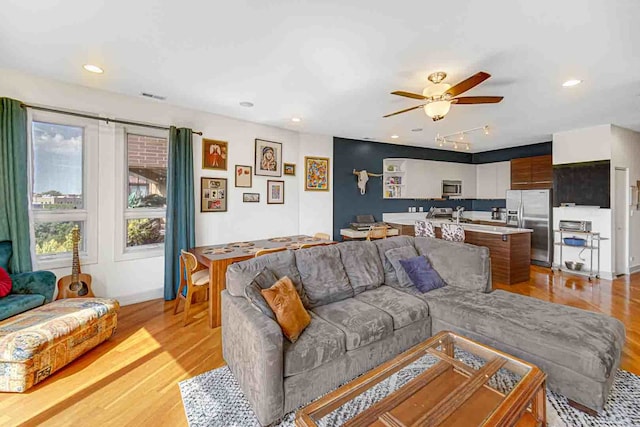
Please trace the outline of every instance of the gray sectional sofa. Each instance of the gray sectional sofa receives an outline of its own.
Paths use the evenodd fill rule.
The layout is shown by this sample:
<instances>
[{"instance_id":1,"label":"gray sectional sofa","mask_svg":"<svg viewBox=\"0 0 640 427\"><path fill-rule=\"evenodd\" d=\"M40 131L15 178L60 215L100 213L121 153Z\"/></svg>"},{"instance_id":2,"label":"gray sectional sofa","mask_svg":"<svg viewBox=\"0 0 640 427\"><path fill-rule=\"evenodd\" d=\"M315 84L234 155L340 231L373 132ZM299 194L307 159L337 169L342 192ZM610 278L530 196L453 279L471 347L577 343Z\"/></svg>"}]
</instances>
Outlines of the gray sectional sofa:
<instances>
[{"instance_id":1,"label":"gray sectional sofa","mask_svg":"<svg viewBox=\"0 0 640 427\"><path fill-rule=\"evenodd\" d=\"M222 295L222 333L223 355L262 424L267 426L289 412L384 362L442 330L451 330L534 363L547 373L549 387L581 405L597 411L602 410L618 367L625 338L625 327L615 318L498 290L492 292L488 248L448 242L438 239L401 236L372 242L354 241L293 251L279 252L231 265L227 271L227 288ZM290 276L312 318L311 323L295 343L288 342L277 323L252 306L244 296L244 287L266 266L279 277ZM408 247L407 251L426 256L448 285L423 294L411 285L403 286L385 252L398 247Z\"/></svg>"}]
</instances>

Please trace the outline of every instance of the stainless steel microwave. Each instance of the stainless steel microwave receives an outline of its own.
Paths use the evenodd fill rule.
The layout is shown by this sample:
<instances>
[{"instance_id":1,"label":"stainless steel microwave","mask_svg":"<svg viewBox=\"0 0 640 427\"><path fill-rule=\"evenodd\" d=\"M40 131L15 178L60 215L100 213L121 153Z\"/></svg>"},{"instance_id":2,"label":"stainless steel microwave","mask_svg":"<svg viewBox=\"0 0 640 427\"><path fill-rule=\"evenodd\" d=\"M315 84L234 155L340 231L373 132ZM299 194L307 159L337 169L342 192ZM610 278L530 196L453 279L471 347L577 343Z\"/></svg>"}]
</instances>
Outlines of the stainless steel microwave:
<instances>
[{"instance_id":1,"label":"stainless steel microwave","mask_svg":"<svg viewBox=\"0 0 640 427\"><path fill-rule=\"evenodd\" d=\"M442 196L462 196L462 181L458 180L442 180Z\"/></svg>"}]
</instances>

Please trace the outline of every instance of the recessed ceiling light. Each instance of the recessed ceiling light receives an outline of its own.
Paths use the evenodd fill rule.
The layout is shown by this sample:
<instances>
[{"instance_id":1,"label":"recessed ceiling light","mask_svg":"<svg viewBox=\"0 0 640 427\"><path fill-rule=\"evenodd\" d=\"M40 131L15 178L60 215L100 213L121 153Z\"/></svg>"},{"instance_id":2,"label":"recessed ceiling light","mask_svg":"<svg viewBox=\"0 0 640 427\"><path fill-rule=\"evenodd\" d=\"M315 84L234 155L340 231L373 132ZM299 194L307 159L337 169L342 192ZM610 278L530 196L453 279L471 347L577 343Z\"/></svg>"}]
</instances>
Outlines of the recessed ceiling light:
<instances>
[{"instance_id":1,"label":"recessed ceiling light","mask_svg":"<svg viewBox=\"0 0 640 427\"><path fill-rule=\"evenodd\" d=\"M564 87L571 87L579 85L581 82L582 84L582 80L576 79L571 79L566 81L561 85Z\"/></svg>"},{"instance_id":2,"label":"recessed ceiling light","mask_svg":"<svg viewBox=\"0 0 640 427\"><path fill-rule=\"evenodd\" d=\"M86 64L82 66L85 70L93 73L100 74L104 73L104 71L101 67L94 65L90 64Z\"/></svg>"},{"instance_id":3,"label":"recessed ceiling light","mask_svg":"<svg viewBox=\"0 0 640 427\"><path fill-rule=\"evenodd\" d=\"M251 102L247 101L243 101L239 103L239 105L245 107L250 108L254 106L255 105Z\"/></svg>"},{"instance_id":4,"label":"recessed ceiling light","mask_svg":"<svg viewBox=\"0 0 640 427\"><path fill-rule=\"evenodd\" d=\"M393 134L395 135L391 135L391 138L394 139L398 139L399 137L400 136Z\"/></svg>"},{"instance_id":5,"label":"recessed ceiling light","mask_svg":"<svg viewBox=\"0 0 640 427\"><path fill-rule=\"evenodd\" d=\"M419 132L423 131L423 128L415 128L410 130L413 132Z\"/></svg>"},{"instance_id":6,"label":"recessed ceiling light","mask_svg":"<svg viewBox=\"0 0 640 427\"><path fill-rule=\"evenodd\" d=\"M292 117L291 120L293 122L301 122L301 118L297 117Z\"/></svg>"}]
</instances>

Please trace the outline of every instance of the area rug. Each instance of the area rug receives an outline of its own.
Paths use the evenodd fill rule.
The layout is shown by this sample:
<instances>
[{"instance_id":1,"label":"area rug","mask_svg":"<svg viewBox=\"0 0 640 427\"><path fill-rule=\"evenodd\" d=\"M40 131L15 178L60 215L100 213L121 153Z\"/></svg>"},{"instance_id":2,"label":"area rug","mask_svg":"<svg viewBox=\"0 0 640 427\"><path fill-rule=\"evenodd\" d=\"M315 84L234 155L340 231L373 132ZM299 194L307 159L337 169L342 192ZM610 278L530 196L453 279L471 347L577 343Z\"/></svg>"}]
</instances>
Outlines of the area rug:
<instances>
[{"instance_id":1,"label":"area rug","mask_svg":"<svg viewBox=\"0 0 640 427\"><path fill-rule=\"evenodd\" d=\"M190 427L237 426L260 426L249 404L229 368L225 366L205 373L179 383L186 415ZM571 427L575 426L608 427L640 426L640 412L637 405L640 400L640 377L623 370L618 370L604 413L597 417L590 416L569 406L566 398L547 390L547 419L549 427ZM324 427L340 426L346 421L408 382L436 362L432 356L425 356L405 368L322 419L318 424ZM502 368L489 384L502 392L509 392L517 382L519 378ZM456 357L477 368L482 365L482 361L467 353L456 353ZM293 427L295 413L291 412L276 424L277 427Z\"/></svg>"}]
</instances>

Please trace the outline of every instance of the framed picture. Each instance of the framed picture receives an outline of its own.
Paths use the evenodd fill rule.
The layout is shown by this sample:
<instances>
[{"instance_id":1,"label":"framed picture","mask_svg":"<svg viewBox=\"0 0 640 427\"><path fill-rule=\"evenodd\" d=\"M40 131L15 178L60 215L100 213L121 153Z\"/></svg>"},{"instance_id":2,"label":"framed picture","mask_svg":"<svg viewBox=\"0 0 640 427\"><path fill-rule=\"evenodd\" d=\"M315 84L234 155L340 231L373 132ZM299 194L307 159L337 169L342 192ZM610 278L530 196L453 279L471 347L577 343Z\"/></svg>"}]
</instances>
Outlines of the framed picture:
<instances>
[{"instance_id":1,"label":"framed picture","mask_svg":"<svg viewBox=\"0 0 640 427\"><path fill-rule=\"evenodd\" d=\"M255 175L278 177L282 176L282 144L277 142L268 141L259 139L255 139Z\"/></svg>"},{"instance_id":2,"label":"framed picture","mask_svg":"<svg viewBox=\"0 0 640 427\"><path fill-rule=\"evenodd\" d=\"M305 191L329 191L329 175L330 159L322 157L309 157L305 156Z\"/></svg>"},{"instance_id":3,"label":"framed picture","mask_svg":"<svg viewBox=\"0 0 640 427\"><path fill-rule=\"evenodd\" d=\"M294 164L288 163L284 163L284 175L290 175L295 176L295 169L296 165Z\"/></svg>"},{"instance_id":4,"label":"framed picture","mask_svg":"<svg viewBox=\"0 0 640 427\"><path fill-rule=\"evenodd\" d=\"M260 194L258 193L243 193L243 202L248 203L256 203L260 202Z\"/></svg>"},{"instance_id":5,"label":"framed picture","mask_svg":"<svg viewBox=\"0 0 640 427\"><path fill-rule=\"evenodd\" d=\"M201 212L227 212L227 178L211 178L201 177Z\"/></svg>"},{"instance_id":6,"label":"framed picture","mask_svg":"<svg viewBox=\"0 0 640 427\"><path fill-rule=\"evenodd\" d=\"M284 181L276 180L267 180L267 204L284 204Z\"/></svg>"},{"instance_id":7,"label":"framed picture","mask_svg":"<svg viewBox=\"0 0 640 427\"><path fill-rule=\"evenodd\" d=\"M227 170L228 148L228 143L224 141L213 140L209 139L202 139L202 169L219 170Z\"/></svg>"},{"instance_id":8,"label":"framed picture","mask_svg":"<svg viewBox=\"0 0 640 427\"><path fill-rule=\"evenodd\" d=\"M248 188L252 187L252 166L236 165L235 168L235 187L239 187Z\"/></svg>"}]
</instances>

